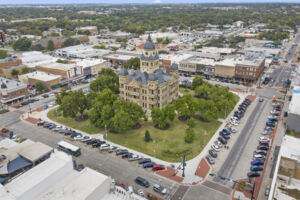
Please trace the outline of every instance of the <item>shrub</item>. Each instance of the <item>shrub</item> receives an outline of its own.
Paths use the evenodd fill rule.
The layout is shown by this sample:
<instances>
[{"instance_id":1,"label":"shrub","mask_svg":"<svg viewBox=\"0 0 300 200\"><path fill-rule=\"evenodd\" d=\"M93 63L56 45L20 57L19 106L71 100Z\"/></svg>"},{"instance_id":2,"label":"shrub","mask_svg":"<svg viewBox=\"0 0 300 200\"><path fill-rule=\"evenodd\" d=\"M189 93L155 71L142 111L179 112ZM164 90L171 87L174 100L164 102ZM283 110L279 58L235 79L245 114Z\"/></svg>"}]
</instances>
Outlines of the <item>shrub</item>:
<instances>
[{"instance_id":1,"label":"shrub","mask_svg":"<svg viewBox=\"0 0 300 200\"><path fill-rule=\"evenodd\" d=\"M150 136L150 134L148 130L145 131L145 136L144 141L146 142L150 142L152 140Z\"/></svg>"},{"instance_id":2,"label":"shrub","mask_svg":"<svg viewBox=\"0 0 300 200\"><path fill-rule=\"evenodd\" d=\"M186 130L185 134L184 139L186 143L192 143L195 137L195 133L194 133L193 129L190 129L190 128Z\"/></svg>"}]
</instances>

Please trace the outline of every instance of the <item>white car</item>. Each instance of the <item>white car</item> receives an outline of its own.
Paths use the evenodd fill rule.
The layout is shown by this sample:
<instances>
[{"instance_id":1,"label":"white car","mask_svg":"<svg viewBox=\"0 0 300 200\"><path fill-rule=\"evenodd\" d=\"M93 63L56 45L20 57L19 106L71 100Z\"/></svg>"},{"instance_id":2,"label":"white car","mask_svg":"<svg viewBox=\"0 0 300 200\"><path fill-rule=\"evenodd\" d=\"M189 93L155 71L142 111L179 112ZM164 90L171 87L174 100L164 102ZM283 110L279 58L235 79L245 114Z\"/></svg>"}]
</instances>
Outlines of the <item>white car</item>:
<instances>
[{"instance_id":1,"label":"white car","mask_svg":"<svg viewBox=\"0 0 300 200\"><path fill-rule=\"evenodd\" d=\"M75 139L73 140L78 141L82 141L83 140L83 136L79 135L73 138Z\"/></svg>"},{"instance_id":2,"label":"white car","mask_svg":"<svg viewBox=\"0 0 300 200\"><path fill-rule=\"evenodd\" d=\"M214 142L214 145L216 145L220 148L224 147L223 146L221 142L217 140Z\"/></svg>"},{"instance_id":3,"label":"white car","mask_svg":"<svg viewBox=\"0 0 300 200\"><path fill-rule=\"evenodd\" d=\"M259 142L269 142L271 140L269 138L265 137L260 137L259 140Z\"/></svg>"},{"instance_id":4,"label":"white car","mask_svg":"<svg viewBox=\"0 0 300 200\"><path fill-rule=\"evenodd\" d=\"M49 93L49 96L55 96L55 94L53 93Z\"/></svg>"},{"instance_id":5,"label":"white car","mask_svg":"<svg viewBox=\"0 0 300 200\"><path fill-rule=\"evenodd\" d=\"M39 96L39 97L36 98L40 100L44 99L44 97L43 96Z\"/></svg>"},{"instance_id":6,"label":"white car","mask_svg":"<svg viewBox=\"0 0 300 200\"><path fill-rule=\"evenodd\" d=\"M161 195L165 195L167 193L167 189L162 186L158 184L154 184L153 186L153 190L157 192L163 194Z\"/></svg>"},{"instance_id":7,"label":"white car","mask_svg":"<svg viewBox=\"0 0 300 200\"><path fill-rule=\"evenodd\" d=\"M263 155L259 154L255 154L254 156L255 160L256 158L260 158L264 159L266 157Z\"/></svg>"},{"instance_id":8,"label":"white car","mask_svg":"<svg viewBox=\"0 0 300 200\"><path fill-rule=\"evenodd\" d=\"M81 141L84 142L85 142L92 139L92 137L88 136L84 136Z\"/></svg>"},{"instance_id":9,"label":"white car","mask_svg":"<svg viewBox=\"0 0 300 200\"><path fill-rule=\"evenodd\" d=\"M137 192L139 196L144 197L145 197L145 194L143 190L141 189L140 188Z\"/></svg>"},{"instance_id":10,"label":"white car","mask_svg":"<svg viewBox=\"0 0 300 200\"><path fill-rule=\"evenodd\" d=\"M143 157L139 155L133 155L127 159L130 161L134 161L139 160Z\"/></svg>"},{"instance_id":11,"label":"white car","mask_svg":"<svg viewBox=\"0 0 300 200\"><path fill-rule=\"evenodd\" d=\"M214 144L214 145L211 146L211 148L217 152L221 151L220 150L219 146L218 146Z\"/></svg>"},{"instance_id":12,"label":"white car","mask_svg":"<svg viewBox=\"0 0 300 200\"><path fill-rule=\"evenodd\" d=\"M108 150L110 147L110 145L108 144L103 144L100 146L100 150Z\"/></svg>"},{"instance_id":13,"label":"white car","mask_svg":"<svg viewBox=\"0 0 300 200\"><path fill-rule=\"evenodd\" d=\"M239 124L234 121L230 121L230 124L234 126L237 126Z\"/></svg>"}]
</instances>

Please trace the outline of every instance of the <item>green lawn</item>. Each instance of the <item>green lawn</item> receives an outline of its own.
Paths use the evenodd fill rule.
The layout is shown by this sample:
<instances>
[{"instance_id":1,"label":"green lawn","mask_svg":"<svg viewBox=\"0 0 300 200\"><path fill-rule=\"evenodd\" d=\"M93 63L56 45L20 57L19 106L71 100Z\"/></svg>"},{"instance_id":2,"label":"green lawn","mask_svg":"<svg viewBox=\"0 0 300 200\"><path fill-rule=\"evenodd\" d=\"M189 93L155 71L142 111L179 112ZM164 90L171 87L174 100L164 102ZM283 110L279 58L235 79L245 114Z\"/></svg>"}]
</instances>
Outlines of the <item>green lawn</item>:
<instances>
[{"instance_id":1,"label":"green lawn","mask_svg":"<svg viewBox=\"0 0 300 200\"><path fill-rule=\"evenodd\" d=\"M91 134L97 134L103 131L103 129L98 128L90 124L89 120L87 120L80 122L76 121L73 119L69 117L67 118L62 117L64 116L57 116L59 117L54 116L54 113L55 109L53 109L48 112L48 118L52 120L61 124L63 124L69 127L71 127L78 130Z\"/></svg>"},{"instance_id":2,"label":"green lawn","mask_svg":"<svg viewBox=\"0 0 300 200\"><path fill-rule=\"evenodd\" d=\"M160 130L153 127L152 122L142 122L142 126L140 129L128 131L128 132L119 134L109 133L107 139L113 142L130 148L158 158L166 161L173 162L178 162L182 159L174 154L181 153L186 150L188 150L187 158L188 160L193 158L199 154L208 142L219 127L221 123L215 120L211 122L202 122L197 120L197 124L194 129L195 133L195 140L191 143L184 143L184 135L187 125L183 122L177 119L169 125L171 125L168 130ZM144 142L145 130L148 130L153 141L148 143Z\"/></svg>"},{"instance_id":3,"label":"green lawn","mask_svg":"<svg viewBox=\"0 0 300 200\"><path fill-rule=\"evenodd\" d=\"M188 95L189 94L193 96L195 95L195 92L192 90L188 88L179 87L179 92L183 94L184 95Z\"/></svg>"}]
</instances>

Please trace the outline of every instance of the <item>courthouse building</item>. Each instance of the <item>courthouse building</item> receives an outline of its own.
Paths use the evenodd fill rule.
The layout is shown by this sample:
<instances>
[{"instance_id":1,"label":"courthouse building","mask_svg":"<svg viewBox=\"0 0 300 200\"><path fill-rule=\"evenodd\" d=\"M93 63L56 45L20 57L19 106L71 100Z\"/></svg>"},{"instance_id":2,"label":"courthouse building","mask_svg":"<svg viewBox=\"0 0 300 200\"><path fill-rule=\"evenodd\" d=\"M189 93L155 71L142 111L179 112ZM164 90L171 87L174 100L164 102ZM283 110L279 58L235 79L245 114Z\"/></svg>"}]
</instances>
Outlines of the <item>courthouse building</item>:
<instances>
[{"instance_id":1,"label":"courthouse building","mask_svg":"<svg viewBox=\"0 0 300 200\"><path fill-rule=\"evenodd\" d=\"M178 90L179 86L178 75L178 65L174 63L166 73L166 68L159 68L159 56L154 44L149 34L147 41L144 45L144 49L142 54L140 58L140 69L136 70L131 70L121 69L119 76L120 98L125 100L134 102L141 106L146 113L150 115L152 108L161 108L168 104L173 102L178 99Z\"/></svg>"}]
</instances>

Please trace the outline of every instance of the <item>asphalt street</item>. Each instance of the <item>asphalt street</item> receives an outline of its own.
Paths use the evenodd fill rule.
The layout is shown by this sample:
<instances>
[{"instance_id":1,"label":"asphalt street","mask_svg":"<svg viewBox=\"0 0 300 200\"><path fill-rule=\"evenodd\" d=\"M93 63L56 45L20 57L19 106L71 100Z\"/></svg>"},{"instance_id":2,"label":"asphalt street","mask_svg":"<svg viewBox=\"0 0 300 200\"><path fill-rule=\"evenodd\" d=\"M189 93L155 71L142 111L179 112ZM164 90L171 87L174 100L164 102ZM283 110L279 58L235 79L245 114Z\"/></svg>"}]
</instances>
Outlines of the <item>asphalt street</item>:
<instances>
[{"instance_id":1,"label":"asphalt street","mask_svg":"<svg viewBox=\"0 0 300 200\"><path fill-rule=\"evenodd\" d=\"M155 174L149 169L146 170L141 167L135 162L131 162L104 151L100 151L99 149L94 149L80 142L71 140L71 138L49 130L20 120L21 112L15 111L0 115L0 127L6 127L13 131L16 135L36 141L42 142L56 149L58 141L64 140L74 144L81 148L82 155L77 158L74 158L78 164L83 164L102 173L115 179L117 183L124 184L127 188L130 184L135 190L142 189L148 192L154 193L151 187L146 189L136 184L134 181L137 176L143 177L149 181L151 185L157 183L161 184L169 190L168 194L162 198L167 199L177 200L182 199L199 199L199 191L201 191L201 199L209 199L213 200L224 199L229 199L229 195L224 194L202 185L192 186L191 190L189 185L186 190L179 189L180 184Z\"/></svg>"},{"instance_id":2,"label":"asphalt street","mask_svg":"<svg viewBox=\"0 0 300 200\"><path fill-rule=\"evenodd\" d=\"M239 160L243 154L243 152L246 147L249 140L252 135L253 130L259 120L261 113L263 107L265 106L266 102L262 102L264 103L257 103L255 107L249 118L248 117L247 122L244 127L240 133L238 138L231 150L228 156L220 169L217 173L218 176L214 177L214 181L219 182L224 184L228 182L228 180L221 179L220 177L224 177L227 179L231 179L235 169L239 166L237 166Z\"/></svg>"}]
</instances>

